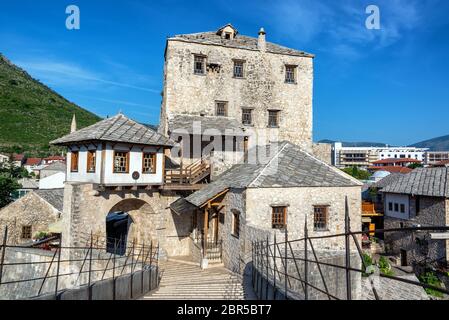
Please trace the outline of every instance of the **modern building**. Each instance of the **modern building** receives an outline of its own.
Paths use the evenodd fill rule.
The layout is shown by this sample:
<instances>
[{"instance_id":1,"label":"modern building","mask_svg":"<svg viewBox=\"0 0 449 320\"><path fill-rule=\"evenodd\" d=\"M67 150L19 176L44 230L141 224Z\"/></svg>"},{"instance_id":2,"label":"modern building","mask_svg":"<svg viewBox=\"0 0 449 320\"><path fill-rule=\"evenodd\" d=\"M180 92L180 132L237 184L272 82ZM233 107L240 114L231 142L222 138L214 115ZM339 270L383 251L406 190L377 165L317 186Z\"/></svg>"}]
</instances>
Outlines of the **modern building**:
<instances>
[{"instance_id":1,"label":"modern building","mask_svg":"<svg viewBox=\"0 0 449 320\"><path fill-rule=\"evenodd\" d=\"M427 151L425 154L425 158L424 163L427 165L434 165L439 163L443 161L449 161L449 151Z\"/></svg>"},{"instance_id":2,"label":"modern building","mask_svg":"<svg viewBox=\"0 0 449 320\"><path fill-rule=\"evenodd\" d=\"M5 163L9 161L9 156L5 155L0 153L0 164Z\"/></svg>"},{"instance_id":3,"label":"modern building","mask_svg":"<svg viewBox=\"0 0 449 320\"><path fill-rule=\"evenodd\" d=\"M375 161L389 159L411 159L418 160L422 162L425 158L425 153L428 149L424 148L406 147L344 147L341 142L335 142L333 146L333 165L334 165L340 168L350 167L354 166L364 168L370 167Z\"/></svg>"},{"instance_id":4,"label":"modern building","mask_svg":"<svg viewBox=\"0 0 449 320\"><path fill-rule=\"evenodd\" d=\"M411 227L449 226L449 168L445 167L437 168L418 168L408 174L399 176L382 188L385 211L384 224L386 229ZM402 265L411 265L425 262L429 264L438 262L447 263L449 255L449 233L429 232L422 231L414 233L397 231L385 233L385 239L386 248L389 253L400 255Z\"/></svg>"}]
</instances>

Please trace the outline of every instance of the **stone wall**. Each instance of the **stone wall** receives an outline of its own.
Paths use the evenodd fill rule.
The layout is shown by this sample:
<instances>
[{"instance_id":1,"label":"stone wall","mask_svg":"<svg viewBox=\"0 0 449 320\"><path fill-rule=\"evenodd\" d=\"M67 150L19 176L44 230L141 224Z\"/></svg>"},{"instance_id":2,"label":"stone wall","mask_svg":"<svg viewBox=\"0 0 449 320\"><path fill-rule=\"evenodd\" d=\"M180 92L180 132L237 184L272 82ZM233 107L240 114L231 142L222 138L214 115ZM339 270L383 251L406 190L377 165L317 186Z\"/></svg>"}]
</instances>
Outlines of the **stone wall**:
<instances>
[{"instance_id":1,"label":"stone wall","mask_svg":"<svg viewBox=\"0 0 449 320\"><path fill-rule=\"evenodd\" d=\"M184 41L168 40L166 51L164 86L160 123L161 132L167 134L168 130L167 120L176 114L208 115L215 116L215 101L228 101L228 116L234 118L241 124L243 107L253 108L253 126L248 127L248 131L254 131L260 137L267 137L267 140L287 140L300 146L310 152L312 148L312 98L313 76L313 58L276 54L254 50L249 50L213 45L189 43ZM207 55L206 63L220 64L219 71L207 71L205 75L197 75L193 73L194 54ZM245 77L241 79L233 78L233 59L240 59L245 60ZM290 65L297 65L297 83L291 84L285 83L285 64ZM268 113L269 109L276 109L281 111L279 128L268 128ZM250 141L250 147L255 142Z\"/></svg>"},{"instance_id":2,"label":"stone wall","mask_svg":"<svg viewBox=\"0 0 449 320\"><path fill-rule=\"evenodd\" d=\"M330 165L332 165L332 146L331 144L323 143L313 143L312 147L312 151L313 155L322 161Z\"/></svg>"},{"instance_id":3,"label":"stone wall","mask_svg":"<svg viewBox=\"0 0 449 320\"><path fill-rule=\"evenodd\" d=\"M159 242L162 249L161 253L168 256L185 255L189 254L189 237L191 229L191 215L178 216L169 209L169 205L180 197L174 193L149 190L127 191L95 191L92 184L74 184L67 183L65 189L63 222L64 220L63 242L64 246L84 246L88 242L91 232L96 236L106 236L106 217L109 212L124 210L131 216L132 222L128 235L128 241L136 240L140 244L149 244L152 240L155 244Z\"/></svg>"},{"instance_id":4,"label":"stone wall","mask_svg":"<svg viewBox=\"0 0 449 320\"><path fill-rule=\"evenodd\" d=\"M384 236L385 248L389 254L400 254L402 249L407 252L407 263L412 265L416 262L426 259L433 261L442 258L448 260L447 250L449 241L445 240L431 240L429 232L424 232L418 231L416 232L386 232ZM423 226L443 226L447 225L448 206L448 200L443 198L429 197L424 197L420 196L420 209L418 215L416 212L416 203L414 199L410 199L410 216L415 217L409 220L406 220L385 216L384 221L384 225L385 229L391 229L405 227L413 227L418 225ZM432 231L437 233L440 231Z\"/></svg>"},{"instance_id":5,"label":"stone wall","mask_svg":"<svg viewBox=\"0 0 449 320\"><path fill-rule=\"evenodd\" d=\"M3 231L5 226L8 226L8 244L17 244L31 241L28 239L22 239L22 226L32 226L32 236L35 236L39 232L43 232L48 231L48 226L53 223L59 220L60 212L40 197L33 192L28 193L28 194L0 210L0 231L3 238Z\"/></svg>"}]
</instances>

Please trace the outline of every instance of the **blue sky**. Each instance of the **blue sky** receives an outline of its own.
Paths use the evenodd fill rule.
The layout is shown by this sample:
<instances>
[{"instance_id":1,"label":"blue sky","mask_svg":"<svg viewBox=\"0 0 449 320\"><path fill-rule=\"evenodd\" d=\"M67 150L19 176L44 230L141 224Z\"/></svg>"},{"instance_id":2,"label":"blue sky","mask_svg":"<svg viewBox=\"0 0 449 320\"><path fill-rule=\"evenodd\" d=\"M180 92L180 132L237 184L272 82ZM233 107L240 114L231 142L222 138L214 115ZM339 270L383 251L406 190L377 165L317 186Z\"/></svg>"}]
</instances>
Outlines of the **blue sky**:
<instances>
[{"instance_id":1,"label":"blue sky","mask_svg":"<svg viewBox=\"0 0 449 320\"><path fill-rule=\"evenodd\" d=\"M104 0L76 1L50 0L42 1L23 0L19 1L3 1L0 13L0 51L14 62L70 100L101 116L112 115L120 111L141 122L158 123L161 96L165 40L170 35L214 30L230 21L243 34L255 36L262 25L267 32L267 40L316 54L314 92L314 140L327 139L350 141L375 141L398 145L409 144L449 133L449 0L345 0L223 1L170 1ZM81 15L81 29L68 31L65 26L66 8L70 4L78 5ZM380 8L381 30L365 29L366 8L371 3Z\"/></svg>"}]
</instances>

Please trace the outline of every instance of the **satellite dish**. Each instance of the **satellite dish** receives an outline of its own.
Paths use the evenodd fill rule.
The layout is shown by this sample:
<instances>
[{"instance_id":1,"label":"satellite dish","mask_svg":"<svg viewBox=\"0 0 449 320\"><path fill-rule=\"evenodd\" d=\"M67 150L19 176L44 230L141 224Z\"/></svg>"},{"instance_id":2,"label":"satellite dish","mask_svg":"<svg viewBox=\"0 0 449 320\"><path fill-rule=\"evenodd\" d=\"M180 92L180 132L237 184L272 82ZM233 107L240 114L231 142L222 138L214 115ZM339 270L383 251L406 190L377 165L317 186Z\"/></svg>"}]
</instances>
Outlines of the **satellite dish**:
<instances>
[{"instance_id":1,"label":"satellite dish","mask_svg":"<svg viewBox=\"0 0 449 320\"><path fill-rule=\"evenodd\" d=\"M140 177L140 173L136 171L135 170L132 174L132 178L135 180L138 180Z\"/></svg>"}]
</instances>

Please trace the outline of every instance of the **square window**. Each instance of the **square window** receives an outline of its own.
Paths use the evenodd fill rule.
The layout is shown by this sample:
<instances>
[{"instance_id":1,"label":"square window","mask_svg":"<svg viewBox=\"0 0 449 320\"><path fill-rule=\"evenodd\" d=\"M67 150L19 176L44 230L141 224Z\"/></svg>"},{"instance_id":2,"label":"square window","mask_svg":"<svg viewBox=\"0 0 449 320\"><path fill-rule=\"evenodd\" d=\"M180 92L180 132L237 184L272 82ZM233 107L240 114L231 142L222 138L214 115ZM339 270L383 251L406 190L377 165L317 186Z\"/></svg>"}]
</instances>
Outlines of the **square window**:
<instances>
[{"instance_id":1,"label":"square window","mask_svg":"<svg viewBox=\"0 0 449 320\"><path fill-rule=\"evenodd\" d=\"M205 58L204 56L196 55L194 57L194 74L196 74L203 75L205 72Z\"/></svg>"},{"instance_id":2,"label":"square window","mask_svg":"<svg viewBox=\"0 0 449 320\"><path fill-rule=\"evenodd\" d=\"M24 239L32 239L32 226L28 225L24 226L22 226L22 231L21 238Z\"/></svg>"},{"instance_id":3,"label":"square window","mask_svg":"<svg viewBox=\"0 0 449 320\"><path fill-rule=\"evenodd\" d=\"M242 124L247 125L251 125L252 123L252 109L243 108L242 111Z\"/></svg>"},{"instance_id":4,"label":"square window","mask_svg":"<svg viewBox=\"0 0 449 320\"><path fill-rule=\"evenodd\" d=\"M156 173L156 153L143 153L143 164L142 173L147 173L152 174Z\"/></svg>"},{"instance_id":5,"label":"square window","mask_svg":"<svg viewBox=\"0 0 449 320\"><path fill-rule=\"evenodd\" d=\"M328 206L314 206L314 230L317 231L324 231L328 230Z\"/></svg>"},{"instance_id":6,"label":"square window","mask_svg":"<svg viewBox=\"0 0 449 320\"><path fill-rule=\"evenodd\" d=\"M296 82L295 74L296 66L287 65L286 67L285 82L288 83L296 83Z\"/></svg>"},{"instance_id":7,"label":"square window","mask_svg":"<svg viewBox=\"0 0 449 320\"><path fill-rule=\"evenodd\" d=\"M234 77L237 78L243 78L244 76L244 61L239 60L235 60L234 63Z\"/></svg>"},{"instance_id":8,"label":"square window","mask_svg":"<svg viewBox=\"0 0 449 320\"><path fill-rule=\"evenodd\" d=\"M128 173L129 171L129 152L119 152L115 151L114 154L114 168L113 172L116 173Z\"/></svg>"},{"instance_id":9,"label":"square window","mask_svg":"<svg viewBox=\"0 0 449 320\"><path fill-rule=\"evenodd\" d=\"M268 127L276 128L280 126L279 125L280 111L270 110L268 112Z\"/></svg>"},{"instance_id":10,"label":"square window","mask_svg":"<svg viewBox=\"0 0 449 320\"><path fill-rule=\"evenodd\" d=\"M227 116L227 102L223 102L217 101L216 104L216 116Z\"/></svg>"},{"instance_id":11,"label":"square window","mask_svg":"<svg viewBox=\"0 0 449 320\"><path fill-rule=\"evenodd\" d=\"M277 207L272 207L272 228L275 229L282 229L286 227L286 221L287 207L285 206L275 206Z\"/></svg>"}]
</instances>

